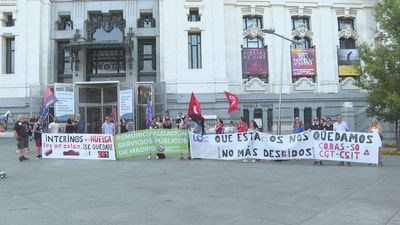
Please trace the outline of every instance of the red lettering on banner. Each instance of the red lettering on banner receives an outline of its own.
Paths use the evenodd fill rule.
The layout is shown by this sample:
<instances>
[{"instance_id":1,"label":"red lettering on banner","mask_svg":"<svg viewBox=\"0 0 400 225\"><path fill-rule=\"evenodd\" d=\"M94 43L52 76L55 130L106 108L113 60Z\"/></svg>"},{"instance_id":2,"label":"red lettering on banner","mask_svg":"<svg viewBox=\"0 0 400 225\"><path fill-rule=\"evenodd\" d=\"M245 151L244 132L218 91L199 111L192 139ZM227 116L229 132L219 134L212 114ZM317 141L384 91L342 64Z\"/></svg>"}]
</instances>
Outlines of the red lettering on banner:
<instances>
[{"instance_id":1,"label":"red lettering on banner","mask_svg":"<svg viewBox=\"0 0 400 225\"><path fill-rule=\"evenodd\" d=\"M319 146L320 149L329 150L344 150L344 144L342 143L338 144L328 143L320 143Z\"/></svg>"},{"instance_id":2,"label":"red lettering on banner","mask_svg":"<svg viewBox=\"0 0 400 225\"><path fill-rule=\"evenodd\" d=\"M112 142L111 136L90 136L90 142L101 143L108 143Z\"/></svg>"},{"instance_id":3,"label":"red lettering on banner","mask_svg":"<svg viewBox=\"0 0 400 225\"><path fill-rule=\"evenodd\" d=\"M351 160L355 159L358 160L359 158L359 156L360 152L346 152L342 151L341 153L340 151L340 158L345 159L353 159Z\"/></svg>"}]
</instances>

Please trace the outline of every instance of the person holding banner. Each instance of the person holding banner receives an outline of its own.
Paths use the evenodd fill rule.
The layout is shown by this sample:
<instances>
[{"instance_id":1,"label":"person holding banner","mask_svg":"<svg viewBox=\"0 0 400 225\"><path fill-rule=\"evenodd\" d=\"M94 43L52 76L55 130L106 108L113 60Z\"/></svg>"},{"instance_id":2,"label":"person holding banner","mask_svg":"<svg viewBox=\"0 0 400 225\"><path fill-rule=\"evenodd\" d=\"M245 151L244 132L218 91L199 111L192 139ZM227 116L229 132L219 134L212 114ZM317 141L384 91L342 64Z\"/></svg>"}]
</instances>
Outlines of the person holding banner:
<instances>
[{"instance_id":1,"label":"person holding banner","mask_svg":"<svg viewBox=\"0 0 400 225\"><path fill-rule=\"evenodd\" d=\"M106 116L105 119L105 121L102 125L102 134L109 134L114 135L115 133L115 125L112 121L111 123L111 116Z\"/></svg>"},{"instance_id":2,"label":"person holding banner","mask_svg":"<svg viewBox=\"0 0 400 225\"><path fill-rule=\"evenodd\" d=\"M313 124L310 128L309 130L311 131L312 130L323 130L323 125L319 122L322 121L318 118L316 116L313 120ZM313 165L320 165L322 166L323 164L321 160L316 160Z\"/></svg>"},{"instance_id":3,"label":"person holding banner","mask_svg":"<svg viewBox=\"0 0 400 225\"><path fill-rule=\"evenodd\" d=\"M223 119L217 118L216 122L217 120L217 122L215 126L215 132L216 134L220 134L224 133L224 124L222 120Z\"/></svg>"},{"instance_id":4,"label":"person holding banner","mask_svg":"<svg viewBox=\"0 0 400 225\"><path fill-rule=\"evenodd\" d=\"M55 116L53 119L53 122L50 123L48 129L49 127L50 132L53 133L59 133L60 129L60 125L61 126L58 122L58 117Z\"/></svg>"},{"instance_id":5,"label":"person holding banner","mask_svg":"<svg viewBox=\"0 0 400 225\"><path fill-rule=\"evenodd\" d=\"M383 129L381 125L376 118L372 118L370 128L369 126L368 132L371 133L377 133L382 141L383 137ZM378 167L383 167L383 162L381 160L382 156L381 155L381 151L379 150L378 158L379 164L378 162Z\"/></svg>"},{"instance_id":6,"label":"person holding banner","mask_svg":"<svg viewBox=\"0 0 400 225\"><path fill-rule=\"evenodd\" d=\"M246 122L244 122L244 118L242 117L240 117L239 121L236 125L237 132L240 133L246 132L248 128L248 126Z\"/></svg>"},{"instance_id":7,"label":"person holding banner","mask_svg":"<svg viewBox=\"0 0 400 225\"><path fill-rule=\"evenodd\" d=\"M336 122L333 125L333 131L345 132L349 131L348 125L347 125L346 121L343 121L342 117L339 113L336 118ZM344 166L344 161L342 161L337 165L340 166ZM347 166L351 166L351 163L349 162L347 162Z\"/></svg>"},{"instance_id":8,"label":"person holding banner","mask_svg":"<svg viewBox=\"0 0 400 225\"><path fill-rule=\"evenodd\" d=\"M80 114L76 114L75 119L75 133L84 133L86 128L85 120L81 119L81 115Z\"/></svg>"},{"instance_id":9,"label":"person holding banner","mask_svg":"<svg viewBox=\"0 0 400 225\"><path fill-rule=\"evenodd\" d=\"M249 124L249 126L247 132L258 132L259 130L259 128L257 124L254 120L251 120ZM248 162L248 159L244 159L243 161L244 163ZM256 162L256 159L252 159L251 162L254 163Z\"/></svg>"}]
</instances>

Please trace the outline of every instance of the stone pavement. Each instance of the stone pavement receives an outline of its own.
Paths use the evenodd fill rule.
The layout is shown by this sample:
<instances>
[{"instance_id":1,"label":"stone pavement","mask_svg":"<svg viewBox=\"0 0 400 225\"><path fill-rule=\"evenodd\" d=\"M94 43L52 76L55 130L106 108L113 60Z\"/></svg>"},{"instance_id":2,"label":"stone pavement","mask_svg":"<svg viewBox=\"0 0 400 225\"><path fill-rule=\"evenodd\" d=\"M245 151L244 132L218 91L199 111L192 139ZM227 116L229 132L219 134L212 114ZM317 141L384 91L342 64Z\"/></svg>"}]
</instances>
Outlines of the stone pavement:
<instances>
[{"instance_id":1,"label":"stone pavement","mask_svg":"<svg viewBox=\"0 0 400 225\"><path fill-rule=\"evenodd\" d=\"M59 160L34 160L34 153L27 154L31 160L20 163L15 152L15 141L11 139L0 139L0 169L8 170L8 178L0 179L0 225L204 225L246 225L255 224L278 225L359 225L400 225L400 157L392 156L384 158L385 167L381 168L372 167L362 164L355 164L351 167L337 167L335 162L327 162L321 167L312 166L312 161L288 161L280 162L262 161L255 163L242 163L238 161L215 161L209 160L179 161L177 156L170 156L164 161L148 160L144 157L113 161Z\"/></svg>"}]
</instances>

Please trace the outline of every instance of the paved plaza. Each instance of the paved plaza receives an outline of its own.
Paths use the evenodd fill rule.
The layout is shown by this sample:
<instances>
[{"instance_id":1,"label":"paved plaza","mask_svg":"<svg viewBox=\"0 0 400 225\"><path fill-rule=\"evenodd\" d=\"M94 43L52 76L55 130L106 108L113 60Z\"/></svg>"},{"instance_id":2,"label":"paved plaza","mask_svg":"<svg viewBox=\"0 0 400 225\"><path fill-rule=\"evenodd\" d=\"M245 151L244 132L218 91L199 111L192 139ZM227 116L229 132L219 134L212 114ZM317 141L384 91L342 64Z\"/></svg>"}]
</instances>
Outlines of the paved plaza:
<instances>
[{"instance_id":1,"label":"paved plaza","mask_svg":"<svg viewBox=\"0 0 400 225\"><path fill-rule=\"evenodd\" d=\"M255 163L243 163L239 161L218 161L208 160L180 161L177 156L167 156L166 160L146 160L146 156L115 161L65 160L36 160L33 152L27 155L31 160L19 163L14 139L0 139L0 169L8 171L8 177L0 180L0 225L207 225L248 225L255 224L278 225L385 225L400 225L400 157L392 156L384 157L384 168L369 167L364 164L355 164L351 167L338 167L336 162L327 162L321 167L312 166L312 161L306 160L285 161L281 162L262 161Z\"/></svg>"}]
</instances>

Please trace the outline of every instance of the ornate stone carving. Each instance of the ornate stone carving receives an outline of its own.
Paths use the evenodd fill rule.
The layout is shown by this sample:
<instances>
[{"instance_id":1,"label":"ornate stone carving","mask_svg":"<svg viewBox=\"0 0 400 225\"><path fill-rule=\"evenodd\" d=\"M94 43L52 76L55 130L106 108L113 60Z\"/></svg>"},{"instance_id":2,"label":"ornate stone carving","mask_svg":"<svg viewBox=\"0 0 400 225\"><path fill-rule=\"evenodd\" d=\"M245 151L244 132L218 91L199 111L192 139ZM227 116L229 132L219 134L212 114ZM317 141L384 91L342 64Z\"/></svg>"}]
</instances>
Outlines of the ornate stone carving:
<instances>
[{"instance_id":1,"label":"ornate stone carving","mask_svg":"<svg viewBox=\"0 0 400 225\"><path fill-rule=\"evenodd\" d=\"M359 39L358 38L358 36L357 32L355 32L351 26L352 25L347 24L341 29L343 30L340 30L338 35L340 39L341 38L347 39L351 38L355 40Z\"/></svg>"},{"instance_id":2,"label":"ornate stone carving","mask_svg":"<svg viewBox=\"0 0 400 225\"><path fill-rule=\"evenodd\" d=\"M301 38L299 39L305 38L312 39L313 33L313 32L307 29L305 25L306 24L301 24L297 27L298 28L292 31L292 36L294 37Z\"/></svg>"},{"instance_id":3,"label":"ornate stone carving","mask_svg":"<svg viewBox=\"0 0 400 225\"><path fill-rule=\"evenodd\" d=\"M243 31L243 37L246 38L253 39L257 38L264 39L265 35L263 31L259 28L255 25L257 24L252 24L249 28Z\"/></svg>"},{"instance_id":4,"label":"ornate stone carving","mask_svg":"<svg viewBox=\"0 0 400 225\"><path fill-rule=\"evenodd\" d=\"M86 24L88 40L91 42L93 40L92 37L96 30L100 28L104 29L106 32L110 32L115 28L113 27L117 28L123 32L125 28L126 24L126 22L121 13L116 14L118 13L113 14L109 13L111 14L92 14L90 15L88 20L84 22L86 23Z\"/></svg>"},{"instance_id":5,"label":"ornate stone carving","mask_svg":"<svg viewBox=\"0 0 400 225\"><path fill-rule=\"evenodd\" d=\"M246 92L267 92L268 90L268 84L264 83L263 81L258 78L253 78L243 85Z\"/></svg>"},{"instance_id":6,"label":"ornate stone carving","mask_svg":"<svg viewBox=\"0 0 400 225\"><path fill-rule=\"evenodd\" d=\"M355 81L356 80L352 77L348 77L346 78L340 82L341 89L344 90L348 90L346 91L353 90L360 90L360 88L354 85Z\"/></svg>"},{"instance_id":7,"label":"ornate stone carving","mask_svg":"<svg viewBox=\"0 0 400 225\"><path fill-rule=\"evenodd\" d=\"M70 17L71 16L60 16L58 21L56 21L57 26L58 30L73 30L73 22Z\"/></svg>"},{"instance_id":8,"label":"ornate stone carving","mask_svg":"<svg viewBox=\"0 0 400 225\"><path fill-rule=\"evenodd\" d=\"M132 27L130 27L128 32L126 36L125 37L124 43L125 57L126 61L130 70L131 68L132 70L133 56L132 56L134 44L132 39L134 35L133 30L132 32Z\"/></svg>"},{"instance_id":9,"label":"ornate stone carving","mask_svg":"<svg viewBox=\"0 0 400 225\"><path fill-rule=\"evenodd\" d=\"M310 79L312 78L302 77L294 83L293 84L293 89L294 91L311 92L316 90L316 84Z\"/></svg>"}]
</instances>

